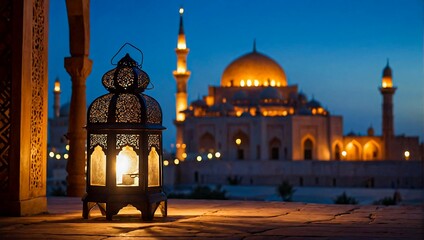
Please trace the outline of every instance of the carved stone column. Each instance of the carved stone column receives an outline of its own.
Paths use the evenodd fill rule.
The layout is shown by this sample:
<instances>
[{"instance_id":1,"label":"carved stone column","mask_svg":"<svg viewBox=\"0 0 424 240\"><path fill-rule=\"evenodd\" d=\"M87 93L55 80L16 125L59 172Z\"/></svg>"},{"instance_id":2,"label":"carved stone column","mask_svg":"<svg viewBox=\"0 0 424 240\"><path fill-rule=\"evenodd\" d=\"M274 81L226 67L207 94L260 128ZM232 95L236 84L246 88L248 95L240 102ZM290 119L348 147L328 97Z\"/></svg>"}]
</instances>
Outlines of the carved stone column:
<instances>
[{"instance_id":1,"label":"carved stone column","mask_svg":"<svg viewBox=\"0 0 424 240\"><path fill-rule=\"evenodd\" d=\"M65 58L65 67L68 73L70 74L72 82L72 91L69 120L68 136L70 148L69 151L69 157L67 165L67 170L68 174L67 181L68 185L67 190L67 196L75 196L82 197L85 192L85 166L86 158L85 153L86 149L85 145L86 141L86 133L85 129L86 121L86 79L91 72L92 66L92 61L85 56L80 57L71 57Z\"/></svg>"},{"instance_id":2,"label":"carved stone column","mask_svg":"<svg viewBox=\"0 0 424 240\"><path fill-rule=\"evenodd\" d=\"M47 211L46 190L47 126L47 80L48 0L2 0L0 4L0 147L0 215L6 215L21 216L35 214Z\"/></svg>"},{"instance_id":3,"label":"carved stone column","mask_svg":"<svg viewBox=\"0 0 424 240\"><path fill-rule=\"evenodd\" d=\"M67 196L75 196L82 197L85 192L85 150L86 132L84 128L86 123L86 77L90 74L92 67L92 62L88 57L89 53L90 31L90 20L89 16L90 8L90 0L66 0L67 11L69 27L70 47L71 57L65 58L65 68L71 77L72 83L72 90L71 103L69 117L69 121L68 136L70 149L67 167L68 176L67 181L68 185L67 192Z\"/></svg>"}]
</instances>

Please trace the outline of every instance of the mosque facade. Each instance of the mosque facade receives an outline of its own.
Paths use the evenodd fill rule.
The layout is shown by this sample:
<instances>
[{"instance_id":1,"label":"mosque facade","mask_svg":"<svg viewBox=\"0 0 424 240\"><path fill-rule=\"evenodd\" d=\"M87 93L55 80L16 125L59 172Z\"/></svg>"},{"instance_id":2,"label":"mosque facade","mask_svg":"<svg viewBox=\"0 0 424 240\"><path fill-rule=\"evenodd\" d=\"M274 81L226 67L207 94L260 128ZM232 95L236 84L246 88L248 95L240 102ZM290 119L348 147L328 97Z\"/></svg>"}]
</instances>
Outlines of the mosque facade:
<instances>
[{"instance_id":1,"label":"mosque facade","mask_svg":"<svg viewBox=\"0 0 424 240\"><path fill-rule=\"evenodd\" d=\"M173 73L177 83L175 125L177 130L176 141L176 157L182 161L208 157L218 157L225 161L296 161L309 160L332 161L374 161L397 160L423 160L423 145L419 143L419 137L396 136L394 131L393 96L397 89L393 84L392 70L388 62L383 71L380 90L382 97L382 136L376 136L371 126L364 137L353 134L343 135L343 116L332 115L316 98L308 99L306 95L299 91L297 84L289 84L284 70L274 59L258 51L254 42L253 50L235 59L224 69L219 86L209 86L207 95L188 104L186 87L191 73L187 67L187 57L189 52L183 27L183 10L180 8L180 24L176 51L177 59L177 69Z\"/></svg>"}]
</instances>

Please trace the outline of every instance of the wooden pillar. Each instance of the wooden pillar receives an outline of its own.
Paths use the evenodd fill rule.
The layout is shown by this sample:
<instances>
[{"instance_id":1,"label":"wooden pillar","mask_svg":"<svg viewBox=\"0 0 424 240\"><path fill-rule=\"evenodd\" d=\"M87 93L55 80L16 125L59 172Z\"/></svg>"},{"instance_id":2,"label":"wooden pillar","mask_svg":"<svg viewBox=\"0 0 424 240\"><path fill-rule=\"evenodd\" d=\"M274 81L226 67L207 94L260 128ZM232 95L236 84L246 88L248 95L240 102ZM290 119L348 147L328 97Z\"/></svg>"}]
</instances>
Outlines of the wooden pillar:
<instances>
[{"instance_id":1,"label":"wooden pillar","mask_svg":"<svg viewBox=\"0 0 424 240\"><path fill-rule=\"evenodd\" d=\"M35 214L47 211L46 188L47 130L47 83L48 9L48 0L2 0L0 6L0 117L0 215L6 215L21 216Z\"/></svg>"},{"instance_id":2,"label":"wooden pillar","mask_svg":"<svg viewBox=\"0 0 424 240\"><path fill-rule=\"evenodd\" d=\"M82 197L85 192L85 170L86 158L85 153L86 133L85 129L86 121L86 80L92 69L92 61L88 58L89 52L90 28L89 9L89 0L66 0L68 18L70 35L70 49L71 57L65 58L65 68L71 77L72 83L72 87L71 106L70 106L68 135L70 149L69 150L69 157L67 165L67 170L68 174L67 181L68 185L67 190L67 195Z\"/></svg>"}]
</instances>

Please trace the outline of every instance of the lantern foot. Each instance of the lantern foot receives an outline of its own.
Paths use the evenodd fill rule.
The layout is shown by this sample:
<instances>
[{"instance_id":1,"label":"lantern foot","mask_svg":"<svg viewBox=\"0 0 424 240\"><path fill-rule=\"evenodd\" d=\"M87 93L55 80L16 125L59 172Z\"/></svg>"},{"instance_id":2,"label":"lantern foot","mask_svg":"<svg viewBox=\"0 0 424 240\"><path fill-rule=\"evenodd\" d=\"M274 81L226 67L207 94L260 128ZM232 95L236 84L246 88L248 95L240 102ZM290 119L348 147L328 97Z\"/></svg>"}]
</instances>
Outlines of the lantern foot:
<instances>
[{"instance_id":1,"label":"lantern foot","mask_svg":"<svg viewBox=\"0 0 424 240\"><path fill-rule=\"evenodd\" d=\"M160 210L163 217L167 217L167 200L160 202L159 207Z\"/></svg>"}]
</instances>

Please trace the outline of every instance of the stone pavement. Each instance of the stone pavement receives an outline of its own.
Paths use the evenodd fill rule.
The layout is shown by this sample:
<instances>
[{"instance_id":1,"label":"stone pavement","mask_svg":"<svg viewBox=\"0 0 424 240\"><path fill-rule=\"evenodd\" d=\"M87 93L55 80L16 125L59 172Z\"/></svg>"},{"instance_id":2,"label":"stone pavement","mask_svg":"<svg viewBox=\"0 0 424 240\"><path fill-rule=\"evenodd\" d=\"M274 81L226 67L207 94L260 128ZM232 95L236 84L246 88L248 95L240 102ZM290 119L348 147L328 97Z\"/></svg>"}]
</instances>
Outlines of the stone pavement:
<instances>
[{"instance_id":1,"label":"stone pavement","mask_svg":"<svg viewBox=\"0 0 424 240\"><path fill-rule=\"evenodd\" d=\"M168 217L164 218L157 214L152 222L143 222L140 218L140 214L134 207L127 207L120 211L119 215L114 216L113 221L107 221L97 209L92 210L90 219L86 220L82 219L82 204L79 198L66 198L54 197L48 199L49 213L30 217L0 217L0 239L82 239L95 240L106 239L110 240L121 239L240 239L248 240L265 239L311 239L315 240L332 239L424 239L424 224L423 205L407 206L382 206L334 205L295 203L274 202L199 200L183 200L171 199L168 203Z\"/></svg>"}]
</instances>

